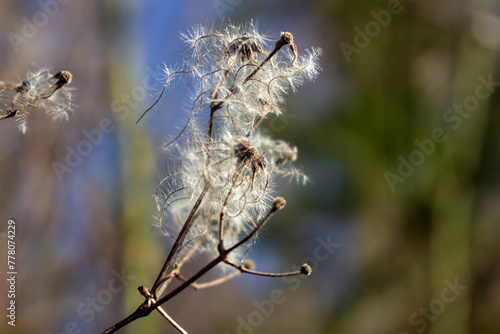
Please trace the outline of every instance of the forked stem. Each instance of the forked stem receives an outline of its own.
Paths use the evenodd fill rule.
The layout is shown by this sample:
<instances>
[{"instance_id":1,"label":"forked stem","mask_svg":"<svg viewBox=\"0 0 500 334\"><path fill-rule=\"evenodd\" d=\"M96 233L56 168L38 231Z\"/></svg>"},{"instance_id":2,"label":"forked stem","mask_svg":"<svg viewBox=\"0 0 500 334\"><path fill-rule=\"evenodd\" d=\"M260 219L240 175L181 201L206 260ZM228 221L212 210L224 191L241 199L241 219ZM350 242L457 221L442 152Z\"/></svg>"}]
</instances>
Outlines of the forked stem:
<instances>
[{"instance_id":1,"label":"forked stem","mask_svg":"<svg viewBox=\"0 0 500 334\"><path fill-rule=\"evenodd\" d=\"M232 246L226 249L219 247L219 256L206 265L195 274L169 293L159 299L155 299L154 294L150 293L145 287L139 287L139 290L146 299L138 308L138 309L126 318L106 330L101 334L108 334L113 333L139 318L147 316L154 310L160 308L160 306L171 299L190 286L216 266L221 263L227 263L236 267L242 272L273 277L278 277L303 274L309 275L312 269L307 265L303 265L300 271L282 274L267 274L251 270L253 265L249 264L243 265L236 265L230 262L227 257L229 253L244 244L254 236L269 221L276 211L282 210L287 202L281 197L279 197L274 200L271 208L267 215L262 220L248 235ZM176 328L178 331L180 327Z\"/></svg>"}]
</instances>

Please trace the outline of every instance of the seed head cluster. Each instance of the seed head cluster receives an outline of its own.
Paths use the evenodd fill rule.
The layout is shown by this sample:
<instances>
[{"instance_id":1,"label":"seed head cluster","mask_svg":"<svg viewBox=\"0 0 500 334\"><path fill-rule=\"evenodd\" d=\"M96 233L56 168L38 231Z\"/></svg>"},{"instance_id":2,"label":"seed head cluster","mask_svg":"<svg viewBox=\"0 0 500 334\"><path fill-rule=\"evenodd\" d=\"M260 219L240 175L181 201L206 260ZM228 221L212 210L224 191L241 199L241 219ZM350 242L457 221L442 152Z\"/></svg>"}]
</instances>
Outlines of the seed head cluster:
<instances>
[{"instance_id":1,"label":"seed head cluster","mask_svg":"<svg viewBox=\"0 0 500 334\"><path fill-rule=\"evenodd\" d=\"M268 44L268 38L258 33L254 25L250 23L243 26L229 26L221 30L212 30L199 26L183 36L191 55L181 70L173 71L167 69L166 88L176 75L189 75L194 81L196 93L193 98L187 123L179 136L164 148L169 152L180 152L176 172L164 178L158 186L156 200L159 212L157 226L168 235L178 233L187 222L191 224L173 263L178 265L194 254L205 253L216 255L220 246L231 247L259 223L273 206L272 186L276 177L291 176L305 181L306 177L296 170L292 164L297 158L297 148L281 140L273 139L259 131L259 126L265 117L271 114L279 115L284 113L283 104L286 93L294 90L306 80L314 79L318 71L317 60L321 50L313 49L299 56L292 34L283 32L276 43ZM231 252L230 257L233 261L243 261L247 252Z\"/></svg>"},{"instance_id":2,"label":"seed head cluster","mask_svg":"<svg viewBox=\"0 0 500 334\"><path fill-rule=\"evenodd\" d=\"M12 117L17 119L19 130L26 134L29 114L34 109L44 110L46 114L54 120L64 119L68 119L68 112L71 111L71 90L68 86L72 80L72 74L67 71L58 72L54 74L47 70L42 69L35 72L29 72L24 79L19 83L4 82L0 80L0 109L4 114L0 116L0 120Z\"/></svg>"}]
</instances>

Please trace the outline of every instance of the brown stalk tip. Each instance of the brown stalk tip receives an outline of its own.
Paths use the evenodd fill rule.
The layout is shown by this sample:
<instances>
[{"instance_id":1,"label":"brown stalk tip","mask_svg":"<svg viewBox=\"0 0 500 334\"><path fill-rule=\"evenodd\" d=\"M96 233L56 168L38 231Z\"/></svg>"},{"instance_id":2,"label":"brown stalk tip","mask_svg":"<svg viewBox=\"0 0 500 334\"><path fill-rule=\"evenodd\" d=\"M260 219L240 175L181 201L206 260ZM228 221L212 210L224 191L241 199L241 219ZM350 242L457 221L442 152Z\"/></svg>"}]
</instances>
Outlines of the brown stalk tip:
<instances>
[{"instance_id":1,"label":"brown stalk tip","mask_svg":"<svg viewBox=\"0 0 500 334\"><path fill-rule=\"evenodd\" d=\"M248 259L244 261L243 266L247 269L251 270L255 268L255 264L254 261Z\"/></svg>"},{"instance_id":2,"label":"brown stalk tip","mask_svg":"<svg viewBox=\"0 0 500 334\"><path fill-rule=\"evenodd\" d=\"M274 199L273 204L273 210L275 211L280 210L284 208L286 204L286 200L282 197L278 197Z\"/></svg>"},{"instance_id":3,"label":"brown stalk tip","mask_svg":"<svg viewBox=\"0 0 500 334\"><path fill-rule=\"evenodd\" d=\"M59 83L63 84L67 84L71 83L72 79L72 74L68 71L62 71L57 73L53 75L53 78L58 80Z\"/></svg>"},{"instance_id":4,"label":"brown stalk tip","mask_svg":"<svg viewBox=\"0 0 500 334\"><path fill-rule=\"evenodd\" d=\"M289 45L293 44L293 35L289 32L282 32L281 35L281 39L285 45Z\"/></svg>"},{"instance_id":5,"label":"brown stalk tip","mask_svg":"<svg viewBox=\"0 0 500 334\"><path fill-rule=\"evenodd\" d=\"M301 273L307 276L309 276L312 272L312 268L307 264L303 264L301 268Z\"/></svg>"}]
</instances>

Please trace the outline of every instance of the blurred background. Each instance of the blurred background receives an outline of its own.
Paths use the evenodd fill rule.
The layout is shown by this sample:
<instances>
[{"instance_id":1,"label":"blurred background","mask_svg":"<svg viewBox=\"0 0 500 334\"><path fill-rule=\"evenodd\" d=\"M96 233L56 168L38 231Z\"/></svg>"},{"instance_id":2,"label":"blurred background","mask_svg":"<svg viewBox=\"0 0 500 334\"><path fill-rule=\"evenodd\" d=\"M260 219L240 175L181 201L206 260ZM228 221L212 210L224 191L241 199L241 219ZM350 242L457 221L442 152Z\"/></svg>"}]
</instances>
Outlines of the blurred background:
<instances>
[{"instance_id":1,"label":"blurred background","mask_svg":"<svg viewBox=\"0 0 500 334\"><path fill-rule=\"evenodd\" d=\"M102 1L36 0L0 2L0 80L20 82L28 71L43 67L73 72L75 110L68 122L53 122L41 112L31 114L27 135L20 134L13 119L0 121L0 234L2 333L99 333L132 312L144 300L135 288L152 285L171 243L153 230L154 192L160 177L168 172L169 158L159 154L165 138L177 133L186 120L186 111L193 88L178 83L138 125L135 121L160 93L163 65L180 66L186 53L179 35L197 24L219 27L228 22L239 23L254 19L272 46L282 30L292 32L300 52L312 46L323 47L322 72L316 81L307 83L287 99L287 114L279 119L271 118L262 126L274 136L299 147L298 165L312 180L305 186L285 182L279 185L276 193L286 197L289 205L272 220L250 255L260 271L288 271L308 261L315 271L310 277L288 279L242 276L216 288L199 291L186 291L164 307L189 333L399 333L500 333L500 298L500 138L499 92L500 4L495 0L443 1L344 1L340 0L284 1L211 0L207 1ZM16 221L16 327L7 325L7 220ZM128 326L119 333L177 333L165 320L155 313ZM69 166L58 173L55 162Z\"/></svg>"}]
</instances>

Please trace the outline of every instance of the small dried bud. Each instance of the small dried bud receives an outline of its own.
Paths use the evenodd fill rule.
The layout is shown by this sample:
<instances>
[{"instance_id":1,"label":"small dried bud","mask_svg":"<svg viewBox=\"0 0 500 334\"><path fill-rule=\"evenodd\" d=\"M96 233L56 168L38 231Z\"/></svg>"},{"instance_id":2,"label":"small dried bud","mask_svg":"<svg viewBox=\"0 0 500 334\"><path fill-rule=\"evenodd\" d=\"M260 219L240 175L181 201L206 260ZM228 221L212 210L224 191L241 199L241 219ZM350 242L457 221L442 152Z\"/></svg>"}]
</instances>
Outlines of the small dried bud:
<instances>
[{"instance_id":1,"label":"small dried bud","mask_svg":"<svg viewBox=\"0 0 500 334\"><path fill-rule=\"evenodd\" d=\"M138 290L141 294L142 295L146 297L151 296L151 294L149 290L145 287L144 286L140 286L137 288Z\"/></svg>"},{"instance_id":2,"label":"small dried bud","mask_svg":"<svg viewBox=\"0 0 500 334\"><path fill-rule=\"evenodd\" d=\"M292 53L293 54L292 65L292 67L297 59L297 48L293 41L293 36L291 33L287 32L282 32L281 35L281 39L276 43L276 47L280 47L284 45L289 45Z\"/></svg>"},{"instance_id":3,"label":"small dried bud","mask_svg":"<svg viewBox=\"0 0 500 334\"><path fill-rule=\"evenodd\" d=\"M286 200L282 197L278 197L274 199L272 208L273 208L274 211L280 210L284 208L286 204Z\"/></svg>"},{"instance_id":4,"label":"small dried bud","mask_svg":"<svg viewBox=\"0 0 500 334\"><path fill-rule=\"evenodd\" d=\"M66 71L62 71L55 74L54 74L53 78L57 80L59 84L67 84L71 83L72 79L72 75L70 72Z\"/></svg>"},{"instance_id":5,"label":"small dried bud","mask_svg":"<svg viewBox=\"0 0 500 334\"><path fill-rule=\"evenodd\" d=\"M293 44L293 35L289 32L282 32L281 35L281 39L285 45L289 45Z\"/></svg>"},{"instance_id":6,"label":"small dried bud","mask_svg":"<svg viewBox=\"0 0 500 334\"><path fill-rule=\"evenodd\" d=\"M259 153L258 149L253 146L251 146L248 150L248 156L249 158L253 158L259 155Z\"/></svg>"},{"instance_id":7,"label":"small dried bud","mask_svg":"<svg viewBox=\"0 0 500 334\"><path fill-rule=\"evenodd\" d=\"M254 160L254 158L258 156L259 154L258 150L254 147L246 137L244 137L236 139L237 143L234 148L234 151L239 163Z\"/></svg>"},{"instance_id":8,"label":"small dried bud","mask_svg":"<svg viewBox=\"0 0 500 334\"><path fill-rule=\"evenodd\" d=\"M255 264L254 261L248 259L244 261L243 265L246 269L253 270L255 268Z\"/></svg>"},{"instance_id":9,"label":"small dried bud","mask_svg":"<svg viewBox=\"0 0 500 334\"><path fill-rule=\"evenodd\" d=\"M307 264L303 264L301 268L301 273L307 276L309 276L312 272L312 268L306 263Z\"/></svg>"}]
</instances>

